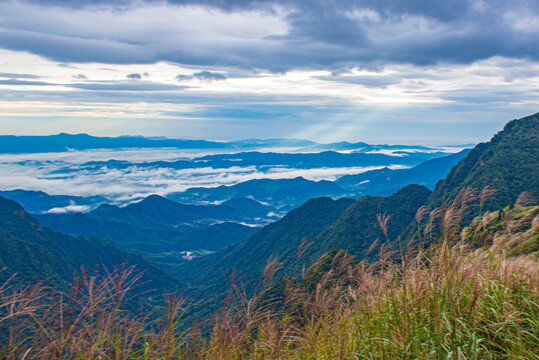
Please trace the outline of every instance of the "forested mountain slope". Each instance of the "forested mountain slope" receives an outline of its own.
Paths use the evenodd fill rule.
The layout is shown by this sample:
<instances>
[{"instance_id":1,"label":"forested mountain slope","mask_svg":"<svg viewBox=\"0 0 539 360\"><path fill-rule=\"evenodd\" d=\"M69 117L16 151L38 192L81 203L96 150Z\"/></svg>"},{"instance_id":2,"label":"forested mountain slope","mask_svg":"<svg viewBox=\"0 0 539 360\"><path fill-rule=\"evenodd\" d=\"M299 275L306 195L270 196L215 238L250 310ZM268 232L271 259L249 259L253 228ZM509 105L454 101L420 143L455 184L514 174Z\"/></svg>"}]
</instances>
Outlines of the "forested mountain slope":
<instances>
[{"instance_id":1,"label":"forested mountain slope","mask_svg":"<svg viewBox=\"0 0 539 360\"><path fill-rule=\"evenodd\" d=\"M100 239L71 236L56 232L43 226L16 202L0 197L0 269L5 268L0 274L0 284L14 274L16 283L29 284L37 280L42 280L60 287L64 286L64 282L72 280L74 275L80 272L83 267L91 271L97 270L102 271L104 265L109 271L125 262L127 266L136 266L138 270L144 272L143 281L147 281L146 289L157 289L161 292L166 291L172 291L178 286L175 279L142 257L128 252L119 248L109 241Z\"/></svg>"},{"instance_id":2,"label":"forested mountain slope","mask_svg":"<svg viewBox=\"0 0 539 360\"><path fill-rule=\"evenodd\" d=\"M488 142L479 144L462 160L452 169L446 178L437 185L429 200L429 205L439 205L444 198L452 198L464 187L468 186L480 191L487 186L495 187L496 192L486 203L484 208L496 210L515 202L523 191L528 191L537 201L539 194L539 113L516 120L511 121Z\"/></svg>"}]
</instances>

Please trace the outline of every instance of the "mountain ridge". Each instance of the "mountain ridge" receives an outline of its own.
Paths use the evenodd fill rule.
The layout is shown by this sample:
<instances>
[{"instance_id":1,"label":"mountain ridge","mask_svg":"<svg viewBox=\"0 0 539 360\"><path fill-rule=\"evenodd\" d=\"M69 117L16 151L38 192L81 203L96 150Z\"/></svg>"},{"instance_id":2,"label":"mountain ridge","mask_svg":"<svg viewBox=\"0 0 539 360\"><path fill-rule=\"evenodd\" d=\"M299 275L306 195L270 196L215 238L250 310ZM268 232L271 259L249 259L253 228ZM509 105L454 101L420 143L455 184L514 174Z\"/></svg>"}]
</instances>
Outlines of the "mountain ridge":
<instances>
[{"instance_id":1,"label":"mountain ridge","mask_svg":"<svg viewBox=\"0 0 539 360\"><path fill-rule=\"evenodd\" d=\"M174 291L179 285L178 281L173 277L138 255L121 249L109 241L97 238L77 237L56 232L42 225L21 206L16 202L0 197L0 247L1 251L0 268L6 268L0 274L0 283L6 281L12 274L16 273L15 281L28 284L36 280L44 280L62 288L83 268L88 267L89 271L99 270L99 266L104 266L110 271L124 263L128 266L135 265L139 271L143 271L143 281L152 281L147 285L143 285L147 289L155 288L161 291Z\"/></svg>"}]
</instances>

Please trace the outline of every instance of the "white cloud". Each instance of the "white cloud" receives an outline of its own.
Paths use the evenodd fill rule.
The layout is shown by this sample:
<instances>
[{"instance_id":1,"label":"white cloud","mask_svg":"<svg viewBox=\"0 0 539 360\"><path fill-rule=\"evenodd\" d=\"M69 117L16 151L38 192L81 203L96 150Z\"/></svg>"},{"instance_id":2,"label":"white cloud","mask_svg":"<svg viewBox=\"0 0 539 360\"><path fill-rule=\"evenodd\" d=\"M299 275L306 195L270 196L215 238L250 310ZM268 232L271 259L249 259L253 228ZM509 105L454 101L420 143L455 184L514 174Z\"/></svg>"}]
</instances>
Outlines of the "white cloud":
<instances>
[{"instance_id":1,"label":"white cloud","mask_svg":"<svg viewBox=\"0 0 539 360\"><path fill-rule=\"evenodd\" d=\"M52 208L47 211L47 213L52 214L62 214L76 212L82 213L90 211L93 208L87 205L77 205L73 203L72 204L65 207L58 207Z\"/></svg>"},{"instance_id":2,"label":"white cloud","mask_svg":"<svg viewBox=\"0 0 539 360\"><path fill-rule=\"evenodd\" d=\"M193 187L216 187L222 185L231 185L253 179L289 179L301 176L312 181L333 180L346 174L356 174L370 170L381 168L383 166L301 169L289 168L277 165L266 167L261 171L254 166L242 167L237 166L221 169L209 168L174 169L167 167L148 167L132 165L121 169L109 167L105 165L96 168L84 166L83 163L90 160L107 159L112 155L120 159L139 160L143 153L147 152L146 162L151 158L168 156L172 160L177 153L170 150L138 150L130 149L123 151L94 150L65 153L7 155L0 155L0 190L7 190L19 188L30 190L41 190L53 195L76 195L80 196L103 195L120 203L134 201L152 194L164 195L174 192L180 192ZM66 207L52 209L48 212L57 213L88 210L75 204ZM403 168L399 164L390 168Z\"/></svg>"}]
</instances>

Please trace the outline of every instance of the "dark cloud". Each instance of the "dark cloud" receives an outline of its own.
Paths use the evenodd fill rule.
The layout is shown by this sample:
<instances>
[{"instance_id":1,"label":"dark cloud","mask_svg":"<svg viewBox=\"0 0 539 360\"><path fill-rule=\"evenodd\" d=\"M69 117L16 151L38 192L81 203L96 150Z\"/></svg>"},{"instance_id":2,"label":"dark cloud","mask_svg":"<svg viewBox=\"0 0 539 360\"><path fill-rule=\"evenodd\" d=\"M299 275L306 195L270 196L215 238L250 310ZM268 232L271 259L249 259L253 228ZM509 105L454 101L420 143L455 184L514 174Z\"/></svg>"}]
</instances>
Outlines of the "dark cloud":
<instances>
[{"instance_id":1,"label":"dark cloud","mask_svg":"<svg viewBox=\"0 0 539 360\"><path fill-rule=\"evenodd\" d=\"M357 84L362 85L366 87L373 88L385 88L390 85L401 83L401 79L397 76L388 76L382 75L378 76L372 75L348 75L346 76L321 76L315 77L322 80L331 81L350 84Z\"/></svg>"},{"instance_id":2,"label":"dark cloud","mask_svg":"<svg viewBox=\"0 0 539 360\"><path fill-rule=\"evenodd\" d=\"M56 85L54 84L45 82L35 81L30 81L13 79L10 79L6 80L0 80L0 85L17 85L38 86L45 86Z\"/></svg>"},{"instance_id":3,"label":"dark cloud","mask_svg":"<svg viewBox=\"0 0 539 360\"><path fill-rule=\"evenodd\" d=\"M177 75L176 78L179 81L195 79L211 81L225 80L228 78L225 74L216 72L205 71L201 71L195 73L191 75Z\"/></svg>"},{"instance_id":4,"label":"dark cloud","mask_svg":"<svg viewBox=\"0 0 539 360\"><path fill-rule=\"evenodd\" d=\"M107 91L139 91L143 92L148 91L161 91L182 90L187 88L186 86L182 86L145 82L138 82L134 83L130 82L126 83L122 82L115 83L111 82L109 83L79 83L67 85L66 86L74 88L86 90Z\"/></svg>"},{"instance_id":5,"label":"dark cloud","mask_svg":"<svg viewBox=\"0 0 539 360\"><path fill-rule=\"evenodd\" d=\"M0 77L14 79L37 79L41 77L36 75L30 74L10 73L0 73Z\"/></svg>"},{"instance_id":6,"label":"dark cloud","mask_svg":"<svg viewBox=\"0 0 539 360\"><path fill-rule=\"evenodd\" d=\"M136 73L134 73L126 75L126 78L131 79L137 80L142 79L142 76L140 74Z\"/></svg>"},{"instance_id":7,"label":"dark cloud","mask_svg":"<svg viewBox=\"0 0 539 360\"><path fill-rule=\"evenodd\" d=\"M176 76L176 80L180 81L189 80L193 79L193 76L191 75L183 75L181 74Z\"/></svg>"},{"instance_id":8,"label":"dark cloud","mask_svg":"<svg viewBox=\"0 0 539 360\"><path fill-rule=\"evenodd\" d=\"M227 76L221 73L206 71L201 71L193 74L193 77L198 79L207 80L223 80L227 79Z\"/></svg>"},{"instance_id":9,"label":"dark cloud","mask_svg":"<svg viewBox=\"0 0 539 360\"><path fill-rule=\"evenodd\" d=\"M131 44L105 39L87 39L80 37L56 35L26 31L14 30L0 30L0 47L16 50L29 51L56 60L70 62L93 62L116 63L147 62L152 62L157 60L140 45Z\"/></svg>"},{"instance_id":10,"label":"dark cloud","mask_svg":"<svg viewBox=\"0 0 539 360\"><path fill-rule=\"evenodd\" d=\"M86 76L83 74L79 74L71 76L75 79L80 80L87 80L87 76Z\"/></svg>"},{"instance_id":11,"label":"dark cloud","mask_svg":"<svg viewBox=\"0 0 539 360\"><path fill-rule=\"evenodd\" d=\"M539 2L535 0L456 0L448 1L414 0L405 1L399 0L259 0L255 1L239 0L169 0L171 9L176 5L197 5L224 10L226 16L240 10L256 10L270 16L282 17L288 28L285 34L269 34L254 41L246 41L241 32L212 41L211 34L190 33L184 38L174 24L162 24L156 19L157 30L133 27L131 34L111 22L97 24L92 28L77 25L76 19L67 19L61 29L57 29L57 21L40 18L41 14L31 14L32 8L19 17L6 15L2 22L4 30L0 31L0 47L29 51L61 61L121 63L148 63L162 60L201 66L230 66L249 69L268 69L274 71L286 71L292 68L326 68L337 69L355 66L373 68L389 63L409 63L417 65L428 65L442 62L457 63L470 63L495 56L524 58L539 61L539 28L535 25L539 16ZM163 5L160 1L134 2L127 1L76 0L68 3L60 0L35 0L34 3L54 9L75 7L89 12L97 3L101 12L108 6L119 17L132 7ZM198 26L197 19L184 19L184 23ZM219 80L215 77L200 75L200 79ZM140 26L153 26L150 22Z\"/></svg>"}]
</instances>

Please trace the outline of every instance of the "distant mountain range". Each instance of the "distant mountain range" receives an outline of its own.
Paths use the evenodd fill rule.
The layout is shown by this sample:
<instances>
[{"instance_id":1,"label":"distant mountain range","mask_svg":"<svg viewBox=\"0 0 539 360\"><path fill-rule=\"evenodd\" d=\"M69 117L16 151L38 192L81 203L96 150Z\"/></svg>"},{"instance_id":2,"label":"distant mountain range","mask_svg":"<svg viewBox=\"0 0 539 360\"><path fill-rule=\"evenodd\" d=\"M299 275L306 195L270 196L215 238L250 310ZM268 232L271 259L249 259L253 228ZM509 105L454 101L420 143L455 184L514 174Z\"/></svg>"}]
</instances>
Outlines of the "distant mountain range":
<instances>
[{"instance_id":1,"label":"distant mountain range","mask_svg":"<svg viewBox=\"0 0 539 360\"><path fill-rule=\"evenodd\" d=\"M340 196L344 190L333 182L323 180L316 182L299 177L292 179L259 179L251 180L230 186L221 186L214 188L193 188L181 193L172 193L167 195L168 198L181 202L190 203L224 201L228 199L242 197L251 197L261 202L269 204L280 211L287 211L300 205L311 198L321 196Z\"/></svg>"},{"instance_id":2,"label":"distant mountain range","mask_svg":"<svg viewBox=\"0 0 539 360\"><path fill-rule=\"evenodd\" d=\"M24 207L26 211L33 213L45 213L49 212L54 213L85 212L100 205L109 201L109 200L101 196L92 196L88 197L60 195L50 195L42 191L33 191L17 189L16 190L0 191L0 196L16 201Z\"/></svg>"},{"instance_id":3,"label":"distant mountain range","mask_svg":"<svg viewBox=\"0 0 539 360\"><path fill-rule=\"evenodd\" d=\"M449 153L439 151L429 152L405 152L401 151L391 154L354 152L350 153L342 153L335 151L326 151L314 153L284 153L251 151L237 153L209 155L186 160L169 161L135 162L114 160L102 161L93 161L82 164L81 169L86 170L97 169L105 166L111 169L123 169L135 166L141 168L197 169L202 168L224 169L234 167L249 167L253 166L264 172L275 168L284 167L295 169L335 168L344 167L362 167L399 165L408 166L413 166L430 159L446 155Z\"/></svg>"},{"instance_id":4,"label":"distant mountain range","mask_svg":"<svg viewBox=\"0 0 539 360\"><path fill-rule=\"evenodd\" d=\"M356 143L344 142L325 144L320 144L312 141L300 139L252 139L233 141L214 141L179 139L171 139L160 137L124 136L116 137L97 137L86 134L71 134L61 133L56 135L34 136L22 136L4 135L0 136L0 153L29 153L52 152L62 152L72 150L141 148L162 148L195 149L240 150L267 148L293 148L313 151L332 150L353 150L363 152L386 150L405 150L428 151L434 148L417 145L373 145L360 142Z\"/></svg>"}]
</instances>

